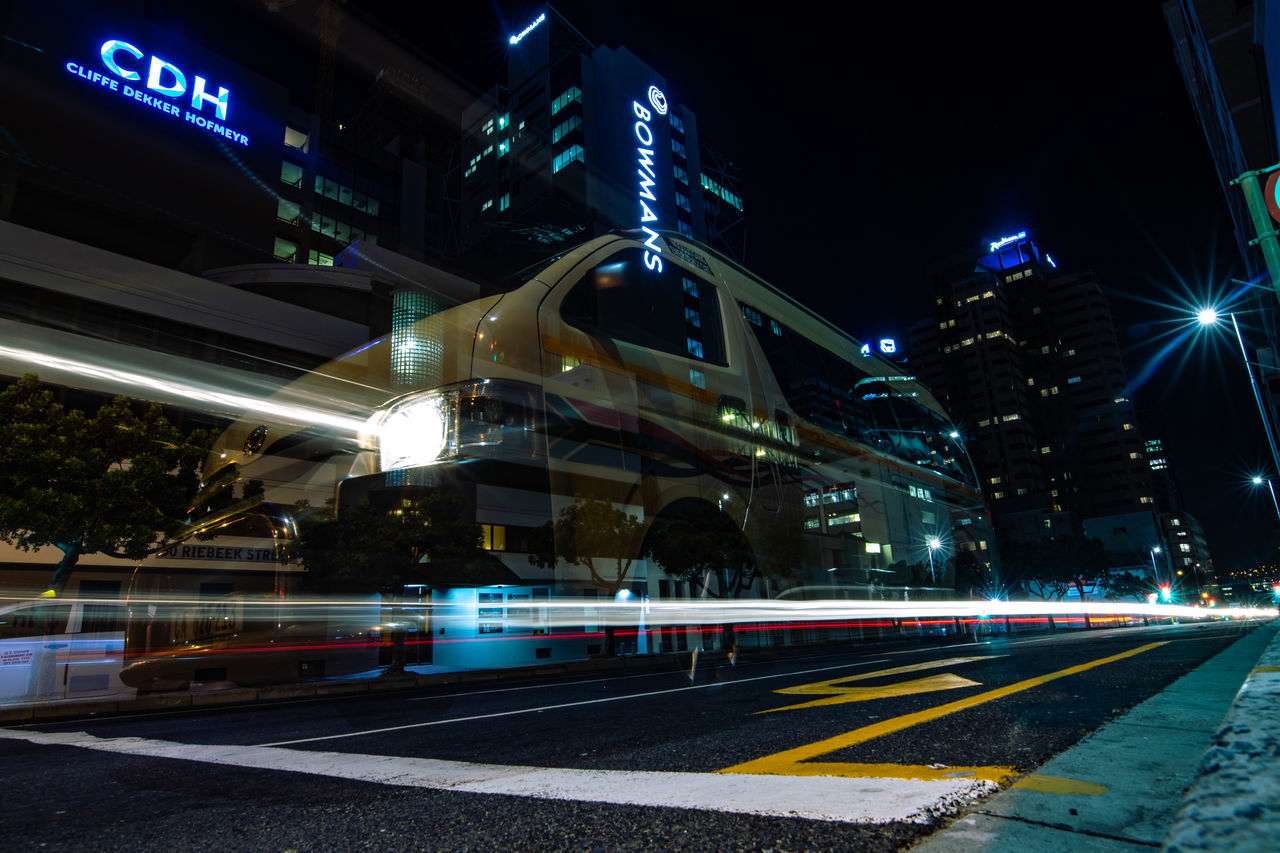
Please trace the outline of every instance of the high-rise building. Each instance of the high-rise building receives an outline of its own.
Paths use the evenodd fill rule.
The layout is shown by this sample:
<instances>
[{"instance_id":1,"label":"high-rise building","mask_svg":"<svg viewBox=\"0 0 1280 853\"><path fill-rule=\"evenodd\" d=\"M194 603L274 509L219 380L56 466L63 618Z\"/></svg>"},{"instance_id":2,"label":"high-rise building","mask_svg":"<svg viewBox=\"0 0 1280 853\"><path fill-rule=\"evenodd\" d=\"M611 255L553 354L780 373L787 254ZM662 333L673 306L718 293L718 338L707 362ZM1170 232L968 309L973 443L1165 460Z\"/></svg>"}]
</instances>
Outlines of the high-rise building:
<instances>
[{"instance_id":1,"label":"high-rise building","mask_svg":"<svg viewBox=\"0 0 1280 853\"><path fill-rule=\"evenodd\" d=\"M744 253L744 203L735 168L702 142L694 112L677 101L665 78L624 47L595 46L549 5L508 41L506 85L495 87L463 112L460 162L461 182L456 241L461 252L474 264L488 257L539 259L586 238L619 228L674 229L741 260Z\"/></svg>"},{"instance_id":2,"label":"high-rise building","mask_svg":"<svg viewBox=\"0 0 1280 853\"><path fill-rule=\"evenodd\" d=\"M1110 307L1095 273L1066 272L1024 232L993 242L979 259L939 266L932 277L933 314L912 330L911 360L921 381L932 388L964 431L998 531L1009 538L1026 539L1103 530L1120 538L1108 543L1123 563L1141 564L1141 557L1168 537L1168 515L1178 509L1159 439L1144 440L1116 335ZM1108 519L1126 519L1108 526Z\"/></svg>"}]
</instances>

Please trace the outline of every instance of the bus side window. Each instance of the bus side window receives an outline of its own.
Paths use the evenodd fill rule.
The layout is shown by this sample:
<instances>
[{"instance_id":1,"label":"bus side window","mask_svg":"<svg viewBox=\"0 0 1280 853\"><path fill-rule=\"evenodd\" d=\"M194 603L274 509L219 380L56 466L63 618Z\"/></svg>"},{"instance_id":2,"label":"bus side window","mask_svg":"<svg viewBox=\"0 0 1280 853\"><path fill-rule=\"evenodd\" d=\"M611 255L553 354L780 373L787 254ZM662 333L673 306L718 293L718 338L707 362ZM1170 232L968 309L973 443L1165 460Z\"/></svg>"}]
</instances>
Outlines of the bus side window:
<instances>
[{"instance_id":1,"label":"bus side window","mask_svg":"<svg viewBox=\"0 0 1280 853\"><path fill-rule=\"evenodd\" d=\"M561 306L561 317L570 325L592 334L666 353L720 365L726 364L723 332L715 286L687 274L674 264L666 264L661 272L644 266L642 251L637 248L622 251L588 272L566 296Z\"/></svg>"},{"instance_id":2,"label":"bus side window","mask_svg":"<svg viewBox=\"0 0 1280 853\"><path fill-rule=\"evenodd\" d=\"M65 633L71 608L69 604L38 604L28 607L18 607L6 613L0 614L0 639L13 639Z\"/></svg>"}]
</instances>

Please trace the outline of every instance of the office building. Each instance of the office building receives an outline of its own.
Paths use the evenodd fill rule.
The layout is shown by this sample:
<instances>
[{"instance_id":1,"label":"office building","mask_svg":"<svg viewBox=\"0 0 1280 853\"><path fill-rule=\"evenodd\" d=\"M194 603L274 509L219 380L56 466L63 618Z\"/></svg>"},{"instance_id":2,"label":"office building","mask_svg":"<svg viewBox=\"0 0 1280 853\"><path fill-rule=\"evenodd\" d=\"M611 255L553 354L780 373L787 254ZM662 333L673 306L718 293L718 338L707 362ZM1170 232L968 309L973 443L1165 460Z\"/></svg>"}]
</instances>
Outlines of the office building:
<instances>
[{"instance_id":1,"label":"office building","mask_svg":"<svg viewBox=\"0 0 1280 853\"><path fill-rule=\"evenodd\" d=\"M1179 509L1160 438L1145 439L1117 341L1110 307L1095 274L1064 271L1025 231L991 243L982 256L939 266L932 275L933 314L912 330L911 361L920 380L935 391L968 438L971 454L1000 535L1022 540L1082 533L1103 538L1121 565L1141 566L1148 549L1171 539L1170 518L1190 519Z\"/></svg>"},{"instance_id":2,"label":"office building","mask_svg":"<svg viewBox=\"0 0 1280 853\"><path fill-rule=\"evenodd\" d=\"M680 101L663 76L624 47L596 46L549 5L508 41L506 84L495 87L463 111L461 131L461 182L457 242L462 256L475 266L492 257L542 259L567 246L612 229L650 228L678 231L741 260L745 250L744 200L735 168L702 141L694 112Z\"/></svg>"}]
</instances>

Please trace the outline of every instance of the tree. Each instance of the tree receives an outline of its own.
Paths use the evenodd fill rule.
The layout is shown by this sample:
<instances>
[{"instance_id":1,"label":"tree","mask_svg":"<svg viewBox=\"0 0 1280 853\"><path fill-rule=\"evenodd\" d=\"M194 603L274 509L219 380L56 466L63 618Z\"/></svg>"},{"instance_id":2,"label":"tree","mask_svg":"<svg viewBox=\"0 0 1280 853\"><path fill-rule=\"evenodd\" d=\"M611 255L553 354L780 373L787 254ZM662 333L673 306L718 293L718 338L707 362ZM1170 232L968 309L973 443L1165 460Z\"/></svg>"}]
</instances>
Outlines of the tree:
<instances>
[{"instance_id":1,"label":"tree","mask_svg":"<svg viewBox=\"0 0 1280 853\"><path fill-rule=\"evenodd\" d=\"M0 539L24 550L53 546L63 553L47 589L53 596L62 594L80 556L95 553L136 560L159 549L183 526L190 500L199 486L199 471L212 441L203 429L184 434L166 419L157 405L140 409L124 397L117 397L91 413L64 406L30 373L0 393Z\"/></svg>"},{"instance_id":2,"label":"tree","mask_svg":"<svg viewBox=\"0 0 1280 853\"><path fill-rule=\"evenodd\" d=\"M627 577L635 558L641 555L643 524L636 516L627 514L605 499L579 495L573 504L562 509L558 518L534 530L530 537L529 561L540 568L554 569L559 559L587 568L592 585L603 589L611 599L627 584ZM613 655L615 650L615 626L606 622L605 631L604 655Z\"/></svg>"},{"instance_id":3,"label":"tree","mask_svg":"<svg viewBox=\"0 0 1280 853\"><path fill-rule=\"evenodd\" d=\"M1046 599L1051 597L1060 601L1074 585L1083 602L1085 580L1092 580L1105 585L1109 578L1112 558L1100 539L1073 534L1065 534L1032 541L1014 540L1002 542L1000 548L1006 567L1022 581L1031 581L1039 585L1039 596Z\"/></svg>"},{"instance_id":4,"label":"tree","mask_svg":"<svg viewBox=\"0 0 1280 853\"><path fill-rule=\"evenodd\" d=\"M396 609L406 583L430 581L432 573L442 566L457 563L469 564L479 556L480 525L461 519L462 500L442 488L432 488L394 508L382 508L366 500L335 512L332 504L324 511L299 506L298 533L289 550L307 570L306 584L315 588L339 582L352 582L368 586L389 597ZM393 649L389 673L404 672L404 630L397 624L392 633Z\"/></svg>"},{"instance_id":5,"label":"tree","mask_svg":"<svg viewBox=\"0 0 1280 853\"><path fill-rule=\"evenodd\" d=\"M749 536L730 515L709 504L699 502L685 505L663 515L654 523L646 540L645 555L653 558L672 577L702 587L709 596L738 599L761 577L779 578L792 576L801 562L805 543L800 520L761 511L748 516ZM723 625L723 643L726 648L736 648L736 635L733 623Z\"/></svg>"}]
</instances>

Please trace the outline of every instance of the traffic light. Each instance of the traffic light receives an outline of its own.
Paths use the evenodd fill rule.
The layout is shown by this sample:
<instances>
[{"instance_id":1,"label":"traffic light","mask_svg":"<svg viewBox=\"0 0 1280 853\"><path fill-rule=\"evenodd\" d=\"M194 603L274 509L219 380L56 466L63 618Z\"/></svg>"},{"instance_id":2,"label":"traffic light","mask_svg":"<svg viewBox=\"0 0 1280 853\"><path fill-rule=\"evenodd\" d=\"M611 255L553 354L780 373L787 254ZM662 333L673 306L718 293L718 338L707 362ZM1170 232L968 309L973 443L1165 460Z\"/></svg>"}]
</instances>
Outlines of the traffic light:
<instances>
[{"instance_id":1,"label":"traffic light","mask_svg":"<svg viewBox=\"0 0 1280 853\"><path fill-rule=\"evenodd\" d=\"M1162 600L1167 603L1171 601L1171 587L1168 585L1162 585L1160 588L1161 596Z\"/></svg>"}]
</instances>

